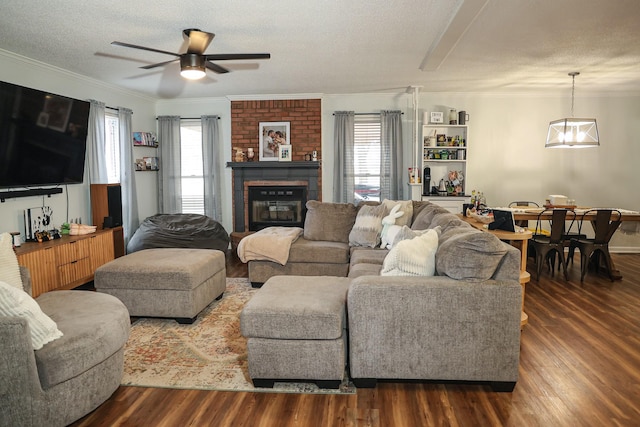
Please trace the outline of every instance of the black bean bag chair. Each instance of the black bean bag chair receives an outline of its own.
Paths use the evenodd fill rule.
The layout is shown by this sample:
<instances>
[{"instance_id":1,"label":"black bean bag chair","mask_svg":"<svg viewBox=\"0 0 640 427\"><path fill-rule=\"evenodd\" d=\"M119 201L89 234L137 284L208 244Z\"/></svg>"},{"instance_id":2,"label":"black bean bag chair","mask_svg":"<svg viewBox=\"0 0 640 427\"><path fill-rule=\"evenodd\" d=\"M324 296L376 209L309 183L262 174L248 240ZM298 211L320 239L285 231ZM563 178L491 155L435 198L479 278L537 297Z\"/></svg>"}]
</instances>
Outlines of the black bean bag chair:
<instances>
[{"instance_id":1,"label":"black bean bag chair","mask_svg":"<svg viewBox=\"0 0 640 427\"><path fill-rule=\"evenodd\" d=\"M144 220L128 242L127 247L127 253L153 248L189 248L214 249L226 251L229 245L230 239L228 234L221 224L209 217L197 214L157 214Z\"/></svg>"}]
</instances>

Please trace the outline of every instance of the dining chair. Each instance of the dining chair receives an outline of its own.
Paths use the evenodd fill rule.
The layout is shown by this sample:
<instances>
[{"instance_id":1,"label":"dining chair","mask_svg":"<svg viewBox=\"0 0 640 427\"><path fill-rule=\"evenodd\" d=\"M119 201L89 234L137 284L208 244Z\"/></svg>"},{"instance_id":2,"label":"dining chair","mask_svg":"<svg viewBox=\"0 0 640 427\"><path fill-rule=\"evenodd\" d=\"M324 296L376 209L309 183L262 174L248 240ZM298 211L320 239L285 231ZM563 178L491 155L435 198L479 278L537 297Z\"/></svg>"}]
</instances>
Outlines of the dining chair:
<instances>
[{"instance_id":1,"label":"dining chair","mask_svg":"<svg viewBox=\"0 0 640 427\"><path fill-rule=\"evenodd\" d=\"M604 261L610 279L613 281L611 256L609 250L609 241L621 223L622 213L616 209L591 209L584 212L579 222L578 229L578 234L582 233L585 220L588 216L595 214L595 219L586 219L592 224L594 231L594 238L577 238L571 239L569 249L569 259L573 259L574 253L576 248L580 249L581 259L581 282L583 282L587 270L590 264L595 265L596 272Z\"/></svg>"},{"instance_id":2,"label":"dining chair","mask_svg":"<svg viewBox=\"0 0 640 427\"><path fill-rule=\"evenodd\" d=\"M560 262L564 272L565 280L568 280L567 267L564 251L565 247L562 240L562 236L564 232L567 215L572 216L575 221L575 213L566 209L545 209L538 214L535 231L532 238L529 242L535 252L537 280L538 280L544 263L548 263L552 276L554 275L555 265L555 257L558 256ZM550 212L552 213L551 222L551 229L549 235L541 234L543 222L548 221L543 217Z\"/></svg>"},{"instance_id":3,"label":"dining chair","mask_svg":"<svg viewBox=\"0 0 640 427\"><path fill-rule=\"evenodd\" d=\"M518 208L535 207L539 208L540 207L538 203L531 201L514 201L510 203L509 203L508 207L511 208ZM528 220L517 220L519 221L515 221L516 225L526 228L528 228Z\"/></svg>"}]
</instances>

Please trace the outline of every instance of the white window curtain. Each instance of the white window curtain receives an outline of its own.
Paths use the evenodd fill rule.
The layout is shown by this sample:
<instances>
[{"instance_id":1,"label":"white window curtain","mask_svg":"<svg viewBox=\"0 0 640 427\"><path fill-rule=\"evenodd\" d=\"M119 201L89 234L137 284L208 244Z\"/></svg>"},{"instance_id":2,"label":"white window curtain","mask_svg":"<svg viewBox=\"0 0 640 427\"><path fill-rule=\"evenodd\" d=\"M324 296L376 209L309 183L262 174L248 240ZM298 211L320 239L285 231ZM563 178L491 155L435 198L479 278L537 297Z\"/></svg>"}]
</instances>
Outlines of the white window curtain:
<instances>
[{"instance_id":1,"label":"white window curtain","mask_svg":"<svg viewBox=\"0 0 640 427\"><path fill-rule=\"evenodd\" d=\"M108 177L105 156L106 152L105 123L105 104L95 100L89 100L90 104L88 129L87 140L87 159L89 175L89 182L96 184L100 183L104 184L108 183Z\"/></svg>"},{"instance_id":2,"label":"white window curtain","mask_svg":"<svg viewBox=\"0 0 640 427\"><path fill-rule=\"evenodd\" d=\"M221 184L222 172L220 161L222 151L219 134L218 115L201 116L202 134L203 168L204 188L204 214L220 222L222 218L221 198L222 188Z\"/></svg>"},{"instance_id":3,"label":"white window curtain","mask_svg":"<svg viewBox=\"0 0 640 427\"><path fill-rule=\"evenodd\" d=\"M382 111L380 116L381 126L381 199L387 198L394 200L401 200L403 196L402 176L403 162L402 127L402 111Z\"/></svg>"},{"instance_id":4,"label":"white window curtain","mask_svg":"<svg viewBox=\"0 0 640 427\"><path fill-rule=\"evenodd\" d=\"M334 113L334 135L335 151L333 196L334 202L353 202L355 185L354 180L354 117L355 113L352 111L338 111Z\"/></svg>"},{"instance_id":5,"label":"white window curtain","mask_svg":"<svg viewBox=\"0 0 640 427\"><path fill-rule=\"evenodd\" d=\"M135 176L135 171L132 138L132 110L127 108L119 107L118 111L120 154L120 182L122 194L122 210L125 247L126 247L130 238L137 229L139 225L139 220Z\"/></svg>"},{"instance_id":6,"label":"white window curtain","mask_svg":"<svg viewBox=\"0 0 640 427\"><path fill-rule=\"evenodd\" d=\"M181 157L180 134L180 116L160 116L158 119L158 138L160 150L160 159L161 163L158 175L158 209L159 213L180 213L182 204L181 185Z\"/></svg>"}]
</instances>

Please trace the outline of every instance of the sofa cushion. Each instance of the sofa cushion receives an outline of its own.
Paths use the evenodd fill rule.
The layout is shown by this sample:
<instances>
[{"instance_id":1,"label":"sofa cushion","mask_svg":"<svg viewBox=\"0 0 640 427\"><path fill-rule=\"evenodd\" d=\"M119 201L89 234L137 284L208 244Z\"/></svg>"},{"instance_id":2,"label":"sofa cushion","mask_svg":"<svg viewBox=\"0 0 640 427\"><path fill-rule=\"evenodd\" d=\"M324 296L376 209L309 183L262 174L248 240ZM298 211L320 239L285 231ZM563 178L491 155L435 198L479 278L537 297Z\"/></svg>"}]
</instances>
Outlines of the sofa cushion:
<instances>
[{"instance_id":1,"label":"sofa cushion","mask_svg":"<svg viewBox=\"0 0 640 427\"><path fill-rule=\"evenodd\" d=\"M23 286L20 273L19 266L16 255L13 249L13 243L12 236L8 233L2 233L0 236L0 280L20 290L23 290Z\"/></svg>"},{"instance_id":2,"label":"sofa cushion","mask_svg":"<svg viewBox=\"0 0 640 427\"><path fill-rule=\"evenodd\" d=\"M430 229L418 230L413 230L407 226L403 226L399 231L395 237L392 243L392 247L401 241L406 240L410 240L425 233ZM440 227L434 227L439 236L440 232Z\"/></svg>"},{"instance_id":3,"label":"sofa cushion","mask_svg":"<svg viewBox=\"0 0 640 427\"><path fill-rule=\"evenodd\" d=\"M379 276L382 268L382 264L374 263L358 263L358 264L351 266L349 270L348 277L351 279L363 276Z\"/></svg>"},{"instance_id":4,"label":"sofa cushion","mask_svg":"<svg viewBox=\"0 0 640 427\"><path fill-rule=\"evenodd\" d=\"M295 276L276 276L269 279L245 305L241 313L240 322L242 335L248 338L263 338L278 339L331 340L341 338L346 325L346 297L350 279L343 277L335 277L317 276L313 277Z\"/></svg>"},{"instance_id":5,"label":"sofa cushion","mask_svg":"<svg viewBox=\"0 0 640 427\"><path fill-rule=\"evenodd\" d=\"M308 240L342 242L349 243L349 234L354 224L356 217L356 208L353 204L347 203L325 203L314 200L310 200L306 204L307 211L305 220L303 237Z\"/></svg>"},{"instance_id":6,"label":"sofa cushion","mask_svg":"<svg viewBox=\"0 0 640 427\"><path fill-rule=\"evenodd\" d=\"M414 215L412 223L411 228L415 230L422 230L432 228L431 222L436 214L450 213L445 209L440 206L433 203L424 202L418 205L414 204Z\"/></svg>"},{"instance_id":7,"label":"sofa cushion","mask_svg":"<svg viewBox=\"0 0 640 427\"><path fill-rule=\"evenodd\" d=\"M96 292L73 290L62 290L42 294L36 299L42 310L54 320L64 335L35 352L36 362L42 388L46 389L75 377L102 362L122 348L129 337L130 325L129 313L123 303L114 296Z\"/></svg>"},{"instance_id":8,"label":"sofa cushion","mask_svg":"<svg viewBox=\"0 0 640 427\"><path fill-rule=\"evenodd\" d=\"M382 219L388 213L384 205L381 204L376 206L364 205L358 211L355 222L349 234L349 244L352 246L363 246L373 248L380 245L380 237L382 229Z\"/></svg>"},{"instance_id":9,"label":"sofa cushion","mask_svg":"<svg viewBox=\"0 0 640 427\"><path fill-rule=\"evenodd\" d=\"M401 204L399 211L404 213L403 215L395 220L395 225L403 226L406 225L410 226L413 216L413 202L410 200L403 200L399 201L395 200L384 199L382 203L385 207L387 211L387 215L397 204Z\"/></svg>"},{"instance_id":10,"label":"sofa cushion","mask_svg":"<svg viewBox=\"0 0 640 427\"><path fill-rule=\"evenodd\" d=\"M355 247L351 249L351 254L350 265L353 266L361 263L370 264L375 264L382 265L383 262L389 251L385 249L377 248L371 248Z\"/></svg>"},{"instance_id":11,"label":"sofa cushion","mask_svg":"<svg viewBox=\"0 0 640 427\"><path fill-rule=\"evenodd\" d=\"M416 237L398 242L389 252L383 263L383 268L380 274L383 276L433 276L435 272L435 256L438 245L438 234L436 230L431 229L426 232Z\"/></svg>"},{"instance_id":12,"label":"sofa cushion","mask_svg":"<svg viewBox=\"0 0 640 427\"><path fill-rule=\"evenodd\" d=\"M349 254L350 249L347 243L328 241L320 241L308 240L304 238L300 238L291 245L288 264L295 263L326 263L345 264L349 262Z\"/></svg>"},{"instance_id":13,"label":"sofa cushion","mask_svg":"<svg viewBox=\"0 0 640 427\"><path fill-rule=\"evenodd\" d=\"M13 316L22 318L26 320L29 326L32 346L34 350L39 350L46 344L51 342L59 338L63 335L53 320L44 313L36 301L24 291L6 283L0 280L0 315L5 316Z\"/></svg>"},{"instance_id":14,"label":"sofa cushion","mask_svg":"<svg viewBox=\"0 0 640 427\"><path fill-rule=\"evenodd\" d=\"M490 279L506 253L506 249L501 241L492 234L473 229L467 229L460 227L451 229L442 232L438 249L436 253L436 270L439 275L445 275L454 279L478 282Z\"/></svg>"}]
</instances>

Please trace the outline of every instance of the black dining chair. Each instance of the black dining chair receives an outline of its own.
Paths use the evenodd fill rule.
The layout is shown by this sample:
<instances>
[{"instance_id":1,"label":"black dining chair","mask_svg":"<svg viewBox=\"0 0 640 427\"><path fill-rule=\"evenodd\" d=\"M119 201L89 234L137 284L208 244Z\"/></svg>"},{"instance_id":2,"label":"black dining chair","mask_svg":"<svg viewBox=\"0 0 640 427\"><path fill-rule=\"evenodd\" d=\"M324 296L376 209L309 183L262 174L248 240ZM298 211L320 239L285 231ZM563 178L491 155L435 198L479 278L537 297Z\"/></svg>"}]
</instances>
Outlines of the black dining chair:
<instances>
[{"instance_id":1,"label":"black dining chair","mask_svg":"<svg viewBox=\"0 0 640 427\"><path fill-rule=\"evenodd\" d=\"M509 203L508 207L511 208L519 208L534 207L538 208L540 207L538 203L531 201L514 201L510 203ZM528 228L528 220L517 220L519 221L515 221L516 225L526 228Z\"/></svg>"},{"instance_id":2,"label":"black dining chair","mask_svg":"<svg viewBox=\"0 0 640 427\"><path fill-rule=\"evenodd\" d=\"M559 259L559 266L563 268L565 279L568 280L567 265L564 253L564 246L562 238L565 228L565 223L568 215L575 220L575 213L566 209L546 209L538 214L535 231L532 238L529 242L530 246L535 250L537 280L538 280L544 263L548 264L552 276L554 275L556 254ZM541 233L543 222L548 221L543 217L551 212L552 215L551 220L551 229L548 236Z\"/></svg>"},{"instance_id":3,"label":"black dining chair","mask_svg":"<svg viewBox=\"0 0 640 427\"><path fill-rule=\"evenodd\" d=\"M594 238L588 238L584 237L571 239L569 247L569 259L573 259L576 247L579 249L581 256L581 282L584 281L584 277L589 266L591 263L597 271L604 261L610 280L613 280L611 256L609 250L609 241L621 223L622 213L616 209L592 209L584 212L578 226L578 234L582 233L585 218L595 213L595 219L585 219L592 224L594 231Z\"/></svg>"}]
</instances>

